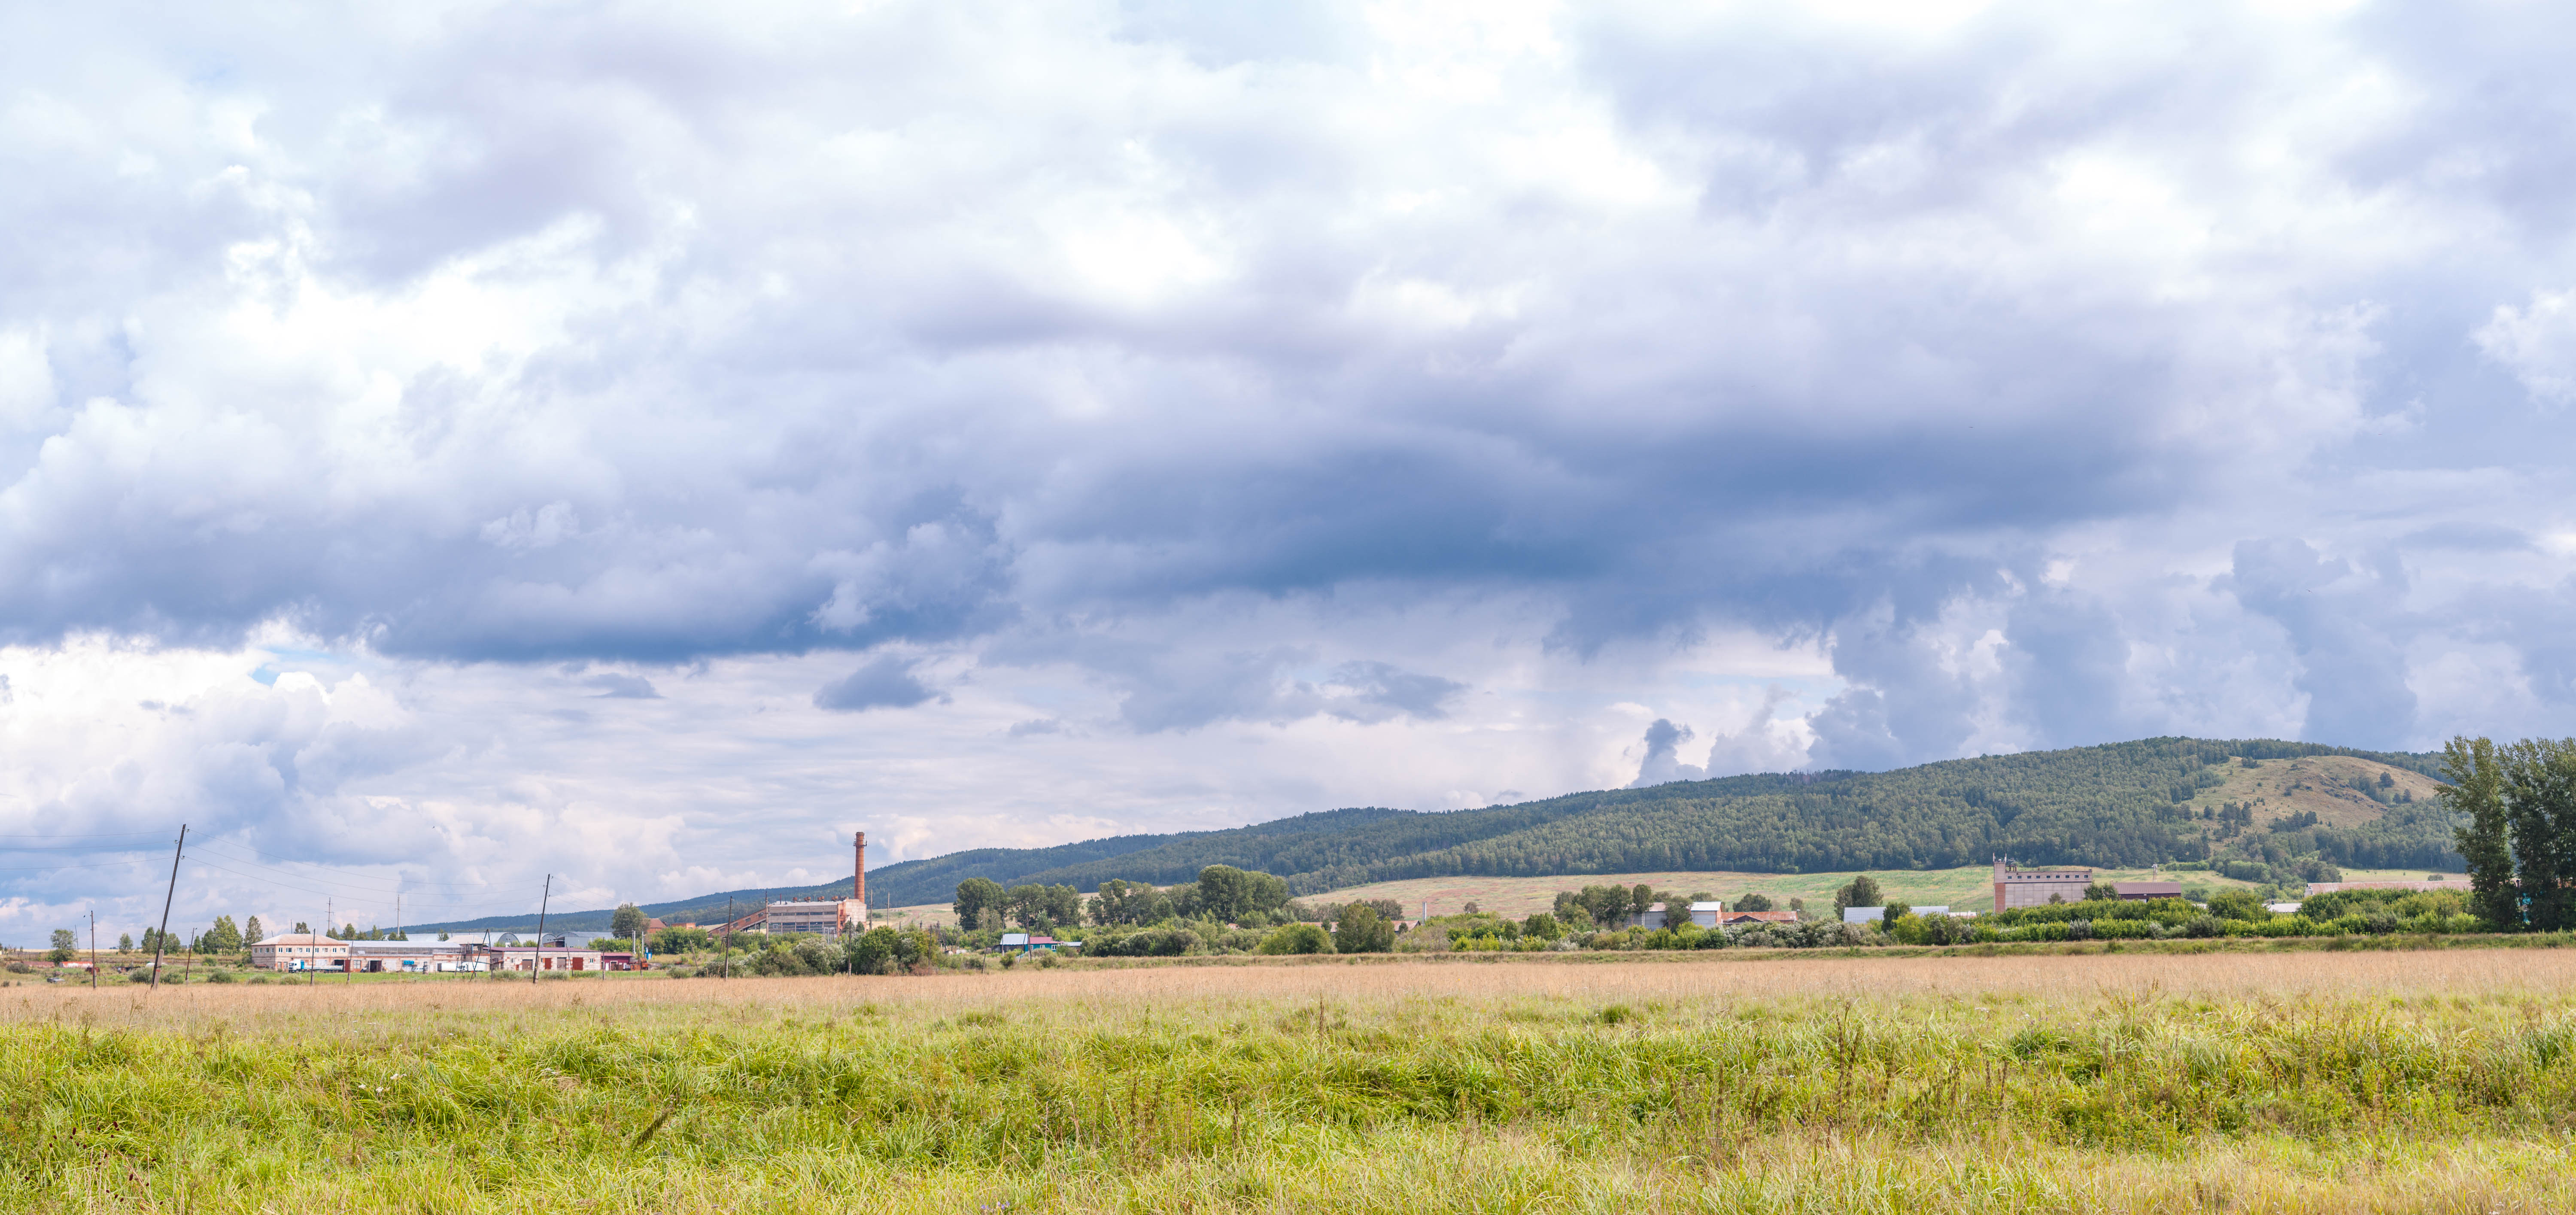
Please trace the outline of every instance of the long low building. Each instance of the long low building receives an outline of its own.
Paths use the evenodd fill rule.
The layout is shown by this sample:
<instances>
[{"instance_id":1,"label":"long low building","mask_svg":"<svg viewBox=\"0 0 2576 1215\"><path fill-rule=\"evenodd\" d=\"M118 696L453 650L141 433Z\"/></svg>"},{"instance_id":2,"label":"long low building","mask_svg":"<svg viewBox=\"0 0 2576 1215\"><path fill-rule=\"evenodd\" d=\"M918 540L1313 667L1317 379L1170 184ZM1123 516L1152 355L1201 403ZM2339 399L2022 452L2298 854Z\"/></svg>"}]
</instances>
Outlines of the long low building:
<instances>
[{"instance_id":1,"label":"long low building","mask_svg":"<svg viewBox=\"0 0 2576 1215\"><path fill-rule=\"evenodd\" d=\"M285 934L250 947L253 968L297 972L318 970L336 973L479 973L497 970L525 973L622 971L642 968L633 954L572 947L560 943L491 945L462 941L341 940L310 934Z\"/></svg>"}]
</instances>

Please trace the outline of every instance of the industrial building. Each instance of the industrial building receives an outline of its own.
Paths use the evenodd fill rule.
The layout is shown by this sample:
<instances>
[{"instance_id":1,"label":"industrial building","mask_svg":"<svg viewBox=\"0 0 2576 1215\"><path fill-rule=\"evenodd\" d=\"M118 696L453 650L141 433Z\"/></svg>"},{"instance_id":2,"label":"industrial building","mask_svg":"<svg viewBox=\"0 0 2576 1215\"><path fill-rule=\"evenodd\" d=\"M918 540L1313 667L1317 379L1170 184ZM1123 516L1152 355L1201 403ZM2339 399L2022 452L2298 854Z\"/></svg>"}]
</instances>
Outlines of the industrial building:
<instances>
[{"instance_id":1,"label":"industrial building","mask_svg":"<svg viewBox=\"0 0 2576 1215\"><path fill-rule=\"evenodd\" d=\"M861 831L854 836L854 896L846 899L792 899L772 901L729 923L712 930L718 935L751 931L813 934L834 937L862 933L870 927L865 888L865 834Z\"/></svg>"},{"instance_id":2,"label":"industrial building","mask_svg":"<svg viewBox=\"0 0 2576 1215\"><path fill-rule=\"evenodd\" d=\"M2012 861L1998 859L1994 862L1993 883L1996 911L2003 911L2011 908L2045 906L2052 901L2081 902L2094 879L2093 871L2087 868L2044 870L2024 870Z\"/></svg>"}]
</instances>

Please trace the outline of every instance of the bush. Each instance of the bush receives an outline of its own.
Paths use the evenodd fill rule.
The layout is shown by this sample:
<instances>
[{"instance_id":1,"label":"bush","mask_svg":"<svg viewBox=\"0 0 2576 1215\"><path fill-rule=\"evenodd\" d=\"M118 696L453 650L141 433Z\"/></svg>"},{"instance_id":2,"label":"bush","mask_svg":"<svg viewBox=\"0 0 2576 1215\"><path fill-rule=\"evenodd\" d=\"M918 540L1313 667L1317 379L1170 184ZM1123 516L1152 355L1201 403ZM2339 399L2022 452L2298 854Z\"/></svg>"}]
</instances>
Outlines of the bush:
<instances>
[{"instance_id":1,"label":"bush","mask_svg":"<svg viewBox=\"0 0 2576 1215\"><path fill-rule=\"evenodd\" d=\"M210 969L206 981L210 983L229 984L237 981L237 977L230 970L216 969Z\"/></svg>"},{"instance_id":2,"label":"bush","mask_svg":"<svg viewBox=\"0 0 2576 1215\"><path fill-rule=\"evenodd\" d=\"M1169 927L1153 927L1126 931L1105 930L1093 934L1084 944L1085 955L1136 957L1185 955L1202 943L1195 933Z\"/></svg>"},{"instance_id":3,"label":"bush","mask_svg":"<svg viewBox=\"0 0 2576 1215\"><path fill-rule=\"evenodd\" d=\"M1326 954L1334 952L1333 940L1317 925L1299 923L1284 926L1274 930L1260 940L1257 947L1259 953L1267 955L1297 955Z\"/></svg>"},{"instance_id":4,"label":"bush","mask_svg":"<svg viewBox=\"0 0 2576 1215\"><path fill-rule=\"evenodd\" d=\"M2219 936L2221 932L2220 922L2215 915L2201 915L2193 918L2185 927L2186 935L2195 938L2211 938Z\"/></svg>"}]
</instances>

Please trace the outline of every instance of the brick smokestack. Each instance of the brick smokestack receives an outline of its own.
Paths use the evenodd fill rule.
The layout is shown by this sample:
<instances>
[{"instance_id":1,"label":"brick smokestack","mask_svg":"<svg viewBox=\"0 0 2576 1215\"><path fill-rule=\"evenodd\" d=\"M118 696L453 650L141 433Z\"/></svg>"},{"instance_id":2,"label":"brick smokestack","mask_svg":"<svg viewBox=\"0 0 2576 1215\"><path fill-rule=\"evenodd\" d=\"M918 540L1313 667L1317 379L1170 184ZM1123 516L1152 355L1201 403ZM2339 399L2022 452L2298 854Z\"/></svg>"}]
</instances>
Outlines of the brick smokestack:
<instances>
[{"instance_id":1,"label":"brick smokestack","mask_svg":"<svg viewBox=\"0 0 2576 1215\"><path fill-rule=\"evenodd\" d=\"M853 899L864 909L867 905L865 887L865 832L857 832L854 839L855 855Z\"/></svg>"}]
</instances>

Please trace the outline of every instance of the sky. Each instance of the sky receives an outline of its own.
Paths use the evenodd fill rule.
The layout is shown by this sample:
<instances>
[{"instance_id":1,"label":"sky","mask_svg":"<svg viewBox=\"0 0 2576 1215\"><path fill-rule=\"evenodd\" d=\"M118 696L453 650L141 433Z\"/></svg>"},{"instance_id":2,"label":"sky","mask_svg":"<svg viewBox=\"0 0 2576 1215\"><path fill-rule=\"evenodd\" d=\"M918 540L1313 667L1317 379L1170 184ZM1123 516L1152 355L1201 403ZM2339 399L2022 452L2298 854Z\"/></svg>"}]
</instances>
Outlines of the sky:
<instances>
[{"instance_id":1,"label":"sky","mask_svg":"<svg viewBox=\"0 0 2576 1215\"><path fill-rule=\"evenodd\" d=\"M1111 3L23 5L0 8L0 775L0 943L156 921L178 825L190 829L171 922L419 922L836 878L860 829L876 862L1374 805L1439 810L1746 771L1869 768L2178 733L2421 750L2455 734L2576 734L2576 79L2563 68L2576 11L2540 3Z\"/></svg>"}]
</instances>

